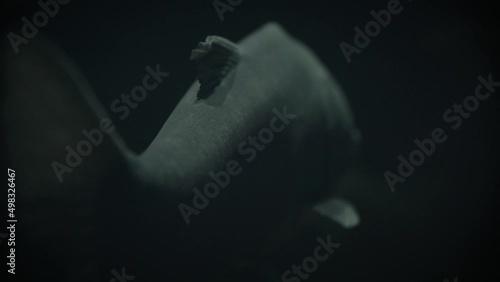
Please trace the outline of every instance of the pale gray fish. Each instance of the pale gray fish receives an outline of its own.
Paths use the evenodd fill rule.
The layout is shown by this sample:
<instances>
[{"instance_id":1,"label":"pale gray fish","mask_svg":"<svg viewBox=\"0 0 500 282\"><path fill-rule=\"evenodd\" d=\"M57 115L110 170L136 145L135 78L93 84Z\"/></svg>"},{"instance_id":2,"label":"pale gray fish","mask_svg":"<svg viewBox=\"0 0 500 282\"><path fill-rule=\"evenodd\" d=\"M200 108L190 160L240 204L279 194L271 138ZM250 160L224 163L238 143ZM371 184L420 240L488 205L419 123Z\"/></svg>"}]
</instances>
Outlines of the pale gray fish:
<instances>
[{"instance_id":1,"label":"pale gray fish","mask_svg":"<svg viewBox=\"0 0 500 282\"><path fill-rule=\"evenodd\" d=\"M62 274L61 281L109 281L111 269L131 268L138 280L175 279L174 273L182 273L191 279L201 279L210 274L216 275L243 257L248 262L270 261L271 246L282 237L283 226L294 221L301 213L319 203L318 211L348 228L360 221L353 207L338 201L330 201L338 178L351 160L359 140L359 135L343 91L326 68L308 47L290 36L277 23L268 23L237 43L215 36L209 37L192 52L191 58L198 67L198 80L191 85L148 148L140 155L129 149L117 131L104 136L103 142L70 173L64 174L64 181L60 184L50 163L65 160L67 144L73 146L83 139L81 130L99 128L99 121L109 115L82 73L58 47L39 36L33 39L16 55L11 51L2 52L2 86L5 93L3 116L10 164L16 170L21 218L20 225L27 240L47 264L40 264L39 276L52 271ZM242 169L207 207L191 217L189 226L177 208L181 202L192 205L194 187L201 189L210 181L209 172L223 171L230 160L237 160ZM251 136L257 136L260 130L269 127L272 120L283 128L262 151L253 149L256 157L247 143L244 154L237 148ZM296 116L286 122L277 118L276 111Z\"/></svg>"}]
</instances>

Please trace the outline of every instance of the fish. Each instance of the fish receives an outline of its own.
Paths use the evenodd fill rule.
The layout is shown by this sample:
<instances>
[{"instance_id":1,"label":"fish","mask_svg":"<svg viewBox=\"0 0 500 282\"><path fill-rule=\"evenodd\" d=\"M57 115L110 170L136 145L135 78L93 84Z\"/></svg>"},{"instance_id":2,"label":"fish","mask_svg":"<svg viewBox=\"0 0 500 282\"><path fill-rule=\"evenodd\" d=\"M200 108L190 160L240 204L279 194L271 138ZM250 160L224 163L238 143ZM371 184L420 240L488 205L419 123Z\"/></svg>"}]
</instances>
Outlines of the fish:
<instances>
[{"instance_id":1,"label":"fish","mask_svg":"<svg viewBox=\"0 0 500 282\"><path fill-rule=\"evenodd\" d=\"M104 120L112 120L88 80L69 56L54 43L41 35L33 39L17 54L5 51L2 58L3 123L8 162L16 171L20 232L32 251L31 275L39 279L50 277L57 281L110 281L113 277L110 271L124 267L139 280L178 279L185 281L205 280L209 277L238 277L242 272L265 281L271 272L273 250L305 211L311 211L345 228L355 227L361 221L357 211L349 201L334 196L338 180L359 151L361 137L343 90L326 67L310 48L290 35L277 22L268 22L236 43L222 37L211 35L197 45L189 58L196 68L197 78L187 90L156 136L144 152L133 152L117 130L102 135L102 141L60 180L53 161L72 159L65 147L77 145L83 139L82 130L95 133Z\"/></svg>"}]
</instances>

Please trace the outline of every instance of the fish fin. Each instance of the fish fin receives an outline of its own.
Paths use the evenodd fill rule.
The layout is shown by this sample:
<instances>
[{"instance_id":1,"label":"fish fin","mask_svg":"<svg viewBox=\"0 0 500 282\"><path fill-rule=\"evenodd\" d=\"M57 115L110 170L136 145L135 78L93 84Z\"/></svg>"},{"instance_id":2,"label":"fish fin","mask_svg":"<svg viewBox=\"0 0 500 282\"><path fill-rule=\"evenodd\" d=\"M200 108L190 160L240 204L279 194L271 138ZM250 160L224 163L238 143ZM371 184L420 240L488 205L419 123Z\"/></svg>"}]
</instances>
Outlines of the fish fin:
<instances>
[{"instance_id":1,"label":"fish fin","mask_svg":"<svg viewBox=\"0 0 500 282\"><path fill-rule=\"evenodd\" d=\"M83 74L68 56L57 45L40 34L35 37L16 54L8 44L0 45L0 84L3 92L0 122L4 134L2 142L6 145L1 149L16 175L17 191L16 201L23 209L16 211L23 220L23 242L37 250L32 260L28 261L30 272L27 276L35 278L44 277L46 272L63 268L61 281L96 281L102 277L102 257L108 257L100 247L104 243L108 234L100 230L109 223L106 219L112 210L119 209L107 204L118 202L113 191L122 191L125 184L132 186L133 180L128 161L128 150L125 143L121 141L116 130L107 134L102 129L115 127L110 123L102 123L107 114Z\"/></svg>"},{"instance_id":2,"label":"fish fin","mask_svg":"<svg viewBox=\"0 0 500 282\"><path fill-rule=\"evenodd\" d=\"M197 64L197 77L200 83L200 88L196 97L199 99L205 98L212 94L214 90L234 67L239 63L241 57L237 45L229 40L218 36L207 36L204 42L199 43L196 49L192 50L190 60L193 61Z\"/></svg>"},{"instance_id":3,"label":"fish fin","mask_svg":"<svg viewBox=\"0 0 500 282\"><path fill-rule=\"evenodd\" d=\"M319 203L313 207L314 211L322 215L327 217L336 222L345 228L352 228L358 225L360 221L360 218L354 206L345 200L338 198L331 198L327 200Z\"/></svg>"},{"instance_id":4,"label":"fish fin","mask_svg":"<svg viewBox=\"0 0 500 282\"><path fill-rule=\"evenodd\" d=\"M30 186L41 194L46 195L56 187L68 186L74 190L76 184L86 182L81 189L88 191L88 186L93 186L92 177L98 174L105 175L105 169L117 166L118 159L125 166L127 157L133 154L115 129L107 135L101 130L103 120L109 116L83 74L68 56L53 42L41 36L27 44L19 54L15 54L5 45L2 51L1 83L5 92L2 121L5 127L6 135L5 139L12 161L25 169L29 168L33 171L23 181L30 181ZM78 144L88 144L87 138L97 144L90 147L88 155L85 159L83 153L78 153L80 161L75 161L76 165L68 167L67 155L69 151L66 147L77 149ZM83 130L87 131L91 138L83 134ZM108 123L108 128L114 128L114 124ZM89 153L99 149L100 153ZM49 190L42 192L43 187Z\"/></svg>"}]
</instances>

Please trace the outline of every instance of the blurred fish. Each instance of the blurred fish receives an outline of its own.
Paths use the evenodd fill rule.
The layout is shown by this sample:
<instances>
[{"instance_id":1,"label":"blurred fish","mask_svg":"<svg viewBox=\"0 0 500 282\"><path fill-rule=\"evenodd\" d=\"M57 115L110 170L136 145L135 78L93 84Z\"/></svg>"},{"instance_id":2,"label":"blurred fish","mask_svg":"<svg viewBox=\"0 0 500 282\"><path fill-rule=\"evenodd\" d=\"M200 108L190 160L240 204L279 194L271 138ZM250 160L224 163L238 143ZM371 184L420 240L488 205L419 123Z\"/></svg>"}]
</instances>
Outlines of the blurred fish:
<instances>
[{"instance_id":1,"label":"blurred fish","mask_svg":"<svg viewBox=\"0 0 500 282\"><path fill-rule=\"evenodd\" d=\"M272 260L273 247L281 240L304 212L313 210L347 228L356 226L360 220L355 209L348 201L333 198L337 181L352 159L360 138L343 92L326 68L308 47L291 37L277 23L267 23L237 44L217 36L210 36L191 53L191 60L196 64L198 80L191 85L146 151L140 154L129 149L117 131L104 136L103 142L59 183L50 163L67 158L66 146L73 146L83 139L82 130L99 129L99 121L109 116L86 79L68 57L52 43L37 36L17 56L10 51L3 52L4 123L10 164L16 169L21 233L34 249L32 277L69 281L109 281L111 270L126 267L128 272L142 281L177 279L182 276L183 281L205 280L209 277L225 277L236 267L256 270L267 268ZM209 174L225 170L230 160L237 161L242 173L231 178L227 186L202 210L190 216L188 225L179 208L179 204L193 205L193 187L201 189L214 179ZM275 131L271 142L252 147L247 140L270 126L270 121L283 130ZM291 120L276 119L280 116L295 116Z\"/></svg>"}]
</instances>

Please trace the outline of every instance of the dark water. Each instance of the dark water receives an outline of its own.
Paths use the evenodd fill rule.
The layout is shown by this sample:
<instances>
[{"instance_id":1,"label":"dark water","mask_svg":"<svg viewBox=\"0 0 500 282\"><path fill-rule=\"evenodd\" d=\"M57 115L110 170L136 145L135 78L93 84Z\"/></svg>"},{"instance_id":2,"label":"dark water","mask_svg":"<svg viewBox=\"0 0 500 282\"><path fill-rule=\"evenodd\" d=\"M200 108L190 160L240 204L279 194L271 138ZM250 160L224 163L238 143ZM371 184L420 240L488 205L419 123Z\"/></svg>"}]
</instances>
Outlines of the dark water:
<instances>
[{"instance_id":1,"label":"dark water","mask_svg":"<svg viewBox=\"0 0 500 282\"><path fill-rule=\"evenodd\" d=\"M323 219L305 215L299 226L274 255L274 268L278 275L312 254L318 237L325 238L329 233L341 246L308 277L308 281L440 281L445 280L476 281L496 276L497 255L498 167L498 88L474 110L449 114L447 119L442 115L475 93L479 75L499 82L497 31L498 24L496 12L488 3L437 2L401 0L399 13L391 15L391 20L367 45L351 55L349 64L340 47L342 41L354 47L355 27L363 29L373 18L369 11L387 9L387 1L258 2L245 0L232 11L224 13L222 22L210 0L191 3L176 1L106 1L94 2L73 0L64 6L40 31L61 46L81 69L104 105L110 105L120 94L134 87L143 76L145 66L159 64L171 74L123 121L115 118L114 122L129 146L140 153L148 146L196 76L194 67L188 61L191 50L208 35L218 35L237 41L269 20L278 22L293 36L309 46L326 65L341 85L351 106L355 120L363 136L363 143L358 159L341 179L338 194L350 200L358 208L362 223L355 229L345 230ZM384 176L385 171L397 173L400 154L406 159L418 148L414 141L432 138L435 128L441 128L447 137L442 143L435 143L435 148L403 183L396 183L392 192ZM24 6L19 3L6 4L5 32L20 31L22 16L31 15L40 9L34 0ZM40 268L44 259L35 248L21 248L24 257L19 258L20 279L38 280L29 275L30 269ZM251 266L241 274L224 278L228 281L261 280ZM64 271L53 265L46 277L64 277ZM7 252L4 240L1 247L4 272ZM165 261L165 272L175 268L175 262ZM161 260L161 257L148 257L143 260ZM172 276L157 274L158 280ZM138 274L133 281L142 281Z\"/></svg>"}]
</instances>

